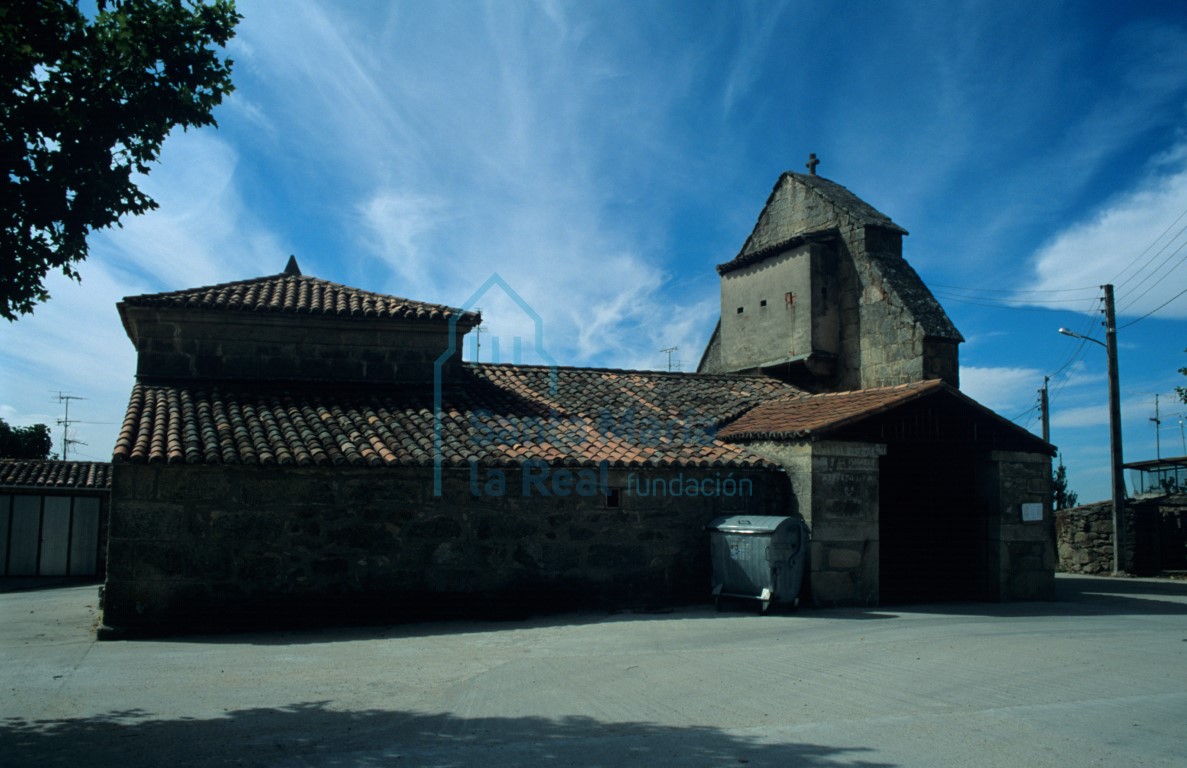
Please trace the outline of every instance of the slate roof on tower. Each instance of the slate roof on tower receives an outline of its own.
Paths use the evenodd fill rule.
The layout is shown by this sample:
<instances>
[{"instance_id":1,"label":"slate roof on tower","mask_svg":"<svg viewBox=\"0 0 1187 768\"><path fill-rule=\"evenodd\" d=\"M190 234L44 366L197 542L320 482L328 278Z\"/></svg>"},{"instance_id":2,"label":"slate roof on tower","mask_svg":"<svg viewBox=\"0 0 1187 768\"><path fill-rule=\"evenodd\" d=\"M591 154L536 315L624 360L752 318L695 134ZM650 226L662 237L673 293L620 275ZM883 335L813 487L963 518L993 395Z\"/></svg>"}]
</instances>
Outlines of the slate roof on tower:
<instances>
[{"instance_id":1,"label":"slate roof on tower","mask_svg":"<svg viewBox=\"0 0 1187 768\"><path fill-rule=\"evenodd\" d=\"M762 261L769 257L806 243L841 239L846 236L843 231L873 227L899 236L908 234L906 230L843 186L821 176L785 172L778 179L745 243L734 258L716 266L717 272L722 275ZM918 274L902 256L901 251L893 254L871 252L867 255L913 313L927 335L935 338L963 341L962 336Z\"/></svg>"},{"instance_id":2,"label":"slate roof on tower","mask_svg":"<svg viewBox=\"0 0 1187 768\"><path fill-rule=\"evenodd\" d=\"M773 253L807 242L832 238L838 236L838 216L845 216L856 226L874 226L904 235L908 232L843 186L821 176L785 172L780 176L768 198L754 228L738 253L733 259L716 267L718 273L723 274L762 260ZM772 238L764 238L763 222L777 198L793 183L811 192L800 201L802 209L799 213L803 220L802 225L794 231Z\"/></svg>"}]
</instances>

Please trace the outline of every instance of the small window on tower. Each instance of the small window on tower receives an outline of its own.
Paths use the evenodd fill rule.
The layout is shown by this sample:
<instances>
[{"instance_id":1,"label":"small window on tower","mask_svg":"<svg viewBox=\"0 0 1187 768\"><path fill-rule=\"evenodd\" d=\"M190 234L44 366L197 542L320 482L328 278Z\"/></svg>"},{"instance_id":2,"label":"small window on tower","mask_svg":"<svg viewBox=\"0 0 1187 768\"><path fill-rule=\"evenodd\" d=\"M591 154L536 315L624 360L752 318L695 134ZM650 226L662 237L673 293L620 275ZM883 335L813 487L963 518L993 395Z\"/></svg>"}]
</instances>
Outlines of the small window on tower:
<instances>
[{"instance_id":1,"label":"small window on tower","mask_svg":"<svg viewBox=\"0 0 1187 768\"><path fill-rule=\"evenodd\" d=\"M767 300L764 299L760 301L760 306L762 307L766 307L767 305Z\"/></svg>"},{"instance_id":2,"label":"small window on tower","mask_svg":"<svg viewBox=\"0 0 1187 768\"><path fill-rule=\"evenodd\" d=\"M740 314L744 313L743 312L743 307L738 307L737 309L737 313Z\"/></svg>"}]
</instances>

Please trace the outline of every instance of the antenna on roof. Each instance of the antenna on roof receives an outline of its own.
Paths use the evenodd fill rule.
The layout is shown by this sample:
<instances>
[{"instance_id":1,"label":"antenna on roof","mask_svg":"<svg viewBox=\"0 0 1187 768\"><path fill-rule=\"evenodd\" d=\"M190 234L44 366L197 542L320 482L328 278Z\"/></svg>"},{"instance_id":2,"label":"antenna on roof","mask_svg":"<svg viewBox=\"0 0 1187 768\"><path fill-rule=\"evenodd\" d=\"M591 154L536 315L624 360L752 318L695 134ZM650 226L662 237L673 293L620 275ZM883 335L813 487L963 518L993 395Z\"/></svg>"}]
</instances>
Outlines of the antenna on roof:
<instances>
[{"instance_id":1,"label":"antenna on roof","mask_svg":"<svg viewBox=\"0 0 1187 768\"><path fill-rule=\"evenodd\" d=\"M474 348L475 354L475 358L474 362L481 362L480 358L481 348L481 337L483 333L489 333L489 329L483 328L481 324L480 324L474 327L474 335L475 343ZM482 312L482 307L476 307L474 311L478 313L480 317Z\"/></svg>"},{"instance_id":2,"label":"antenna on roof","mask_svg":"<svg viewBox=\"0 0 1187 768\"><path fill-rule=\"evenodd\" d=\"M65 410L64 417L57 420L57 424L63 427L62 438L62 460L68 460L69 449L71 445L86 445L86 443L70 438L68 430L70 425L77 422L69 418L69 408L71 400L82 400L87 398L63 393L59 391L57 395L58 401L65 404Z\"/></svg>"},{"instance_id":3,"label":"antenna on roof","mask_svg":"<svg viewBox=\"0 0 1187 768\"><path fill-rule=\"evenodd\" d=\"M294 255L290 255L285 268L282 274L293 276L300 276L302 274Z\"/></svg>"},{"instance_id":4,"label":"antenna on roof","mask_svg":"<svg viewBox=\"0 0 1187 768\"><path fill-rule=\"evenodd\" d=\"M670 373L674 370L679 371L681 364L679 360L673 360L673 354L678 351L678 347L675 346L659 350L661 354L667 353L667 369Z\"/></svg>"}]
</instances>

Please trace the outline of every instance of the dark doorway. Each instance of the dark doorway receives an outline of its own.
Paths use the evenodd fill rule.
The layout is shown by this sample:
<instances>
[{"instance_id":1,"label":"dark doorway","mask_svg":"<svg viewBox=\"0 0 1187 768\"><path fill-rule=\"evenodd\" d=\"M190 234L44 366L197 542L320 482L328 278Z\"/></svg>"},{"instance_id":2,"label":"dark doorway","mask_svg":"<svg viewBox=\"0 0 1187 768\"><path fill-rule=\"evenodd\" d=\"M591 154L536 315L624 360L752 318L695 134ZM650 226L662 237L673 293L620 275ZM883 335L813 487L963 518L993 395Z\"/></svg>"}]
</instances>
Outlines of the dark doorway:
<instances>
[{"instance_id":1,"label":"dark doorway","mask_svg":"<svg viewBox=\"0 0 1187 768\"><path fill-rule=\"evenodd\" d=\"M968 448L942 444L891 443L880 461L879 484L879 528L880 600L882 604L987 599L987 556L986 515L977 500L977 461Z\"/></svg>"}]
</instances>

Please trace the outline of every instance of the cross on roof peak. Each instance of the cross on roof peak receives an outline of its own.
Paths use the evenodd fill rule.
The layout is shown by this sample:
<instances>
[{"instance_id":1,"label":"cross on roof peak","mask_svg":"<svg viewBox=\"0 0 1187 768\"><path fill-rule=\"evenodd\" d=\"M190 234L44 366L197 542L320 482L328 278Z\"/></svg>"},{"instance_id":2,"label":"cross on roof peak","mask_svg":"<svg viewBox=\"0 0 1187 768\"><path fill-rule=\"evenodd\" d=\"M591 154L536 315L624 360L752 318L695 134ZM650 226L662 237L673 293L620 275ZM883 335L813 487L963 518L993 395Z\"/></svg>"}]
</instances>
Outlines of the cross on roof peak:
<instances>
[{"instance_id":1,"label":"cross on roof peak","mask_svg":"<svg viewBox=\"0 0 1187 768\"><path fill-rule=\"evenodd\" d=\"M805 166L810 170L810 175L817 176L816 169L820 162L815 153L810 153L808 161Z\"/></svg>"}]
</instances>

